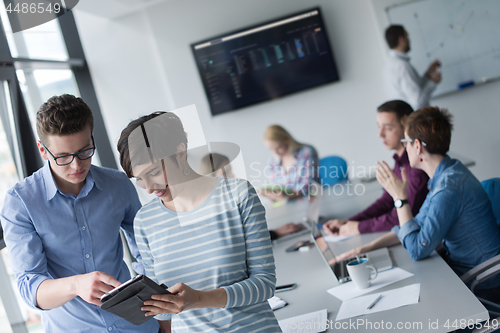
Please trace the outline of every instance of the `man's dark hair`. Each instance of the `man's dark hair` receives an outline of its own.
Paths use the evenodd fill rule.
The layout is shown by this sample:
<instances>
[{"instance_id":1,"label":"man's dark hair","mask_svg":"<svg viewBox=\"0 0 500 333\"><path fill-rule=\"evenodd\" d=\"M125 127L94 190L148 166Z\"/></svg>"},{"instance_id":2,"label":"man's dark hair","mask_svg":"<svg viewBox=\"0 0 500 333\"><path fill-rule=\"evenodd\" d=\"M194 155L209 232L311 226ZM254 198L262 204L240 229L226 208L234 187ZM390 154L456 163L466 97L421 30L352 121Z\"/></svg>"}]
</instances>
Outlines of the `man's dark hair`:
<instances>
[{"instance_id":1,"label":"man's dark hair","mask_svg":"<svg viewBox=\"0 0 500 333\"><path fill-rule=\"evenodd\" d=\"M41 106L37 113L37 119L36 128L39 139L46 144L47 135L70 135L80 132L88 126L91 132L93 131L94 121L91 109L88 106L81 98L66 94L59 96L54 96Z\"/></svg>"},{"instance_id":2,"label":"man's dark hair","mask_svg":"<svg viewBox=\"0 0 500 333\"><path fill-rule=\"evenodd\" d=\"M399 122L403 122L402 121L406 116L408 116L414 111L412 107L407 103L401 100L393 100L385 103L379 106L377 110L379 112L392 112L396 114Z\"/></svg>"},{"instance_id":3,"label":"man's dark hair","mask_svg":"<svg viewBox=\"0 0 500 333\"><path fill-rule=\"evenodd\" d=\"M386 29L385 33L385 37L388 44L391 49L396 48L399 44L399 38L401 37L405 37L406 33L406 32L403 26L399 25L391 25Z\"/></svg>"}]
</instances>

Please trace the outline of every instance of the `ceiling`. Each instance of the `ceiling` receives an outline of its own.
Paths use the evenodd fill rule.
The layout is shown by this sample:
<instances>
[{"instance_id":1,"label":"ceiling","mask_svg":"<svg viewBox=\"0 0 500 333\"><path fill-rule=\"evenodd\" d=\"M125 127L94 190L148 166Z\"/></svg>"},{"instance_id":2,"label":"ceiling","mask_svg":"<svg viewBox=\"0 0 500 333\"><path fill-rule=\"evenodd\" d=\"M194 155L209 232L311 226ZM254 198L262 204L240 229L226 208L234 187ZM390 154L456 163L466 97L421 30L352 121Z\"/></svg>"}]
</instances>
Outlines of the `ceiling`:
<instances>
[{"instance_id":1,"label":"ceiling","mask_svg":"<svg viewBox=\"0 0 500 333\"><path fill-rule=\"evenodd\" d=\"M136 12L155 4L165 2L170 0L80 0L76 6L74 10L82 11L109 18L116 18Z\"/></svg>"}]
</instances>

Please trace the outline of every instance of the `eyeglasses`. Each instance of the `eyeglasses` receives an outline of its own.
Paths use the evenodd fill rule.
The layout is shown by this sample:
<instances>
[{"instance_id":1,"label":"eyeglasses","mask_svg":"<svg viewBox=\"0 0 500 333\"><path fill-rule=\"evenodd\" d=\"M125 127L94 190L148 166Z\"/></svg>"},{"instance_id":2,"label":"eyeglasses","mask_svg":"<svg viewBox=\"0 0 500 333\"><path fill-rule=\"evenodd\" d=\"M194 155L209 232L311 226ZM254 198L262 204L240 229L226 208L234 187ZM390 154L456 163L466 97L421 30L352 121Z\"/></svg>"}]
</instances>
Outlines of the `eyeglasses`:
<instances>
[{"instance_id":1,"label":"eyeglasses","mask_svg":"<svg viewBox=\"0 0 500 333\"><path fill-rule=\"evenodd\" d=\"M60 166L71 164L76 156L80 160L85 160L90 158L94 155L96 147L95 146L93 135L91 137L93 147L86 149L74 154L70 154L59 156L57 157L52 154L46 146L42 143L43 146L52 157L57 165Z\"/></svg>"},{"instance_id":2,"label":"eyeglasses","mask_svg":"<svg viewBox=\"0 0 500 333\"><path fill-rule=\"evenodd\" d=\"M402 148L406 148L406 144L408 143L412 143L415 141L412 139L408 139L404 138L406 139L401 139L400 141L402 146L404 147ZM427 146L426 142L420 141L421 142L423 146Z\"/></svg>"}]
</instances>

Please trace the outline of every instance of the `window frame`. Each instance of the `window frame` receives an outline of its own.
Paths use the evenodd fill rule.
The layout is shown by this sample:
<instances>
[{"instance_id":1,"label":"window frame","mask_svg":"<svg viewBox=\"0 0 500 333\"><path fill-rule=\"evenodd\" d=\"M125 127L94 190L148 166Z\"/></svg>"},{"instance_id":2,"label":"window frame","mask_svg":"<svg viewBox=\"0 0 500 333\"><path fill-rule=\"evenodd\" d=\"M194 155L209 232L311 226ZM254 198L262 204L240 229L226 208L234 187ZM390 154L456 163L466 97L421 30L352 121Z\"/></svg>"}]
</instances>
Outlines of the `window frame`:
<instances>
[{"instance_id":1,"label":"window frame","mask_svg":"<svg viewBox=\"0 0 500 333\"><path fill-rule=\"evenodd\" d=\"M94 118L94 134L96 145L99 151L99 158L102 166L110 168L117 169L117 165L98 101L75 21L72 11L68 11L63 15L57 18L61 29L63 40L66 46L68 54L68 60L63 61L38 59L18 58L11 57L5 31L0 23L0 64L6 71L11 89L11 98L14 112L15 128L6 130L10 133L17 133L22 166L15 165L18 169L22 170L21 179L30 175L43 166L36 144L36 137L32 130L23 95L15 71L27 67L34 69L52 69L69 68L73 74L81 97L92 110Z\"/></svg>"},{"instance_id":2,"label":"window frame","mask_svg":"<svg viewBox=\"0 0 500 333\"><path fill-rule=\"evenodd\" d=\"M32 127L25 101L17 75L15 70L24 68L37 69L53 69L68 68L72 71L78 89L82 98L92 110L94 118L94 133L95 143L99 151L99 159L102 166L110 168L117 169L117 165L107 132L99 105L88 65L86 60L74 17L73 12L67 10L65 14L56 18L59 22L64 43L68 53L68 60L63 61L39 59L15 58L11 55L6 33L0 18L0 80L8 82L12 107L12 112L6 111L0 113L2 120L13 119L13 127L9 121L3 121L9 147L13 156L17 153L19 157L14 159L19 178L23 179L29 176L43 166L43 162L38 151L35 134ZM3 295L3 304L10 304L7 314L12 328L16 332L27 332L17 301L10 288L4 288ZM0 225L0 251L5 247L2 230ZM13 2L13 0L5 0L2 6ZM6 274L3 272L0 278L4 278ZM4 264L0 257L0 266Z\"/></svg>"}]
</instances>

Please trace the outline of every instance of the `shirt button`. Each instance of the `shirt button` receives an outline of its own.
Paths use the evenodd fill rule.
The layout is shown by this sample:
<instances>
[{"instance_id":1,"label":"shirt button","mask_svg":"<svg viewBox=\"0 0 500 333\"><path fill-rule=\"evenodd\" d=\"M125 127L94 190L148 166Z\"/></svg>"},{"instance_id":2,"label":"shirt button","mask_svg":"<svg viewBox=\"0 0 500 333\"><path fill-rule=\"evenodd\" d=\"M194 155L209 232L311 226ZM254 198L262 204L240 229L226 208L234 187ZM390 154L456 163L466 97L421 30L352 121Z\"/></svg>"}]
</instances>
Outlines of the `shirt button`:
<instances>
[{"instance_id":1,"label":"shirt button","mask_svg":"<svg viewBox=\"0 0 500 333\"><path fill-rule=\"evenodd\" d=\"M423 242L422 245L425 246L428 244L425 242Z\"/></svg>"},{"instance_id":2,"label":"shirt button","mask_svg":"<svg viewBox=\"0 0 500 333\"><path fill-rule=\"evenodd\" d=\"M112 327L109 327L108 330L111 331L112 331Z\"/></svg>"},{"instance_id":3,"label":"shirt button","mask_svg":"<svg viewBox=\"0 0 500 333\"><path fill-rule=\"evenodd\" d=\"M88 254L86 254L86 258L90 258L90 255Z\"/></svg>"},{"instance_id":4,"label":"shirt button","mask_svg":"<svg viewBox=\"0 0 500 333\"><path fill-rule=\"evenodd\" d=\"M83 225L82 230L86 230L85 225L84 227Z\"/></svg>"}]
</instances>

